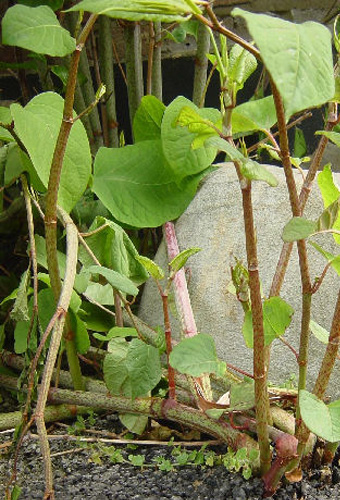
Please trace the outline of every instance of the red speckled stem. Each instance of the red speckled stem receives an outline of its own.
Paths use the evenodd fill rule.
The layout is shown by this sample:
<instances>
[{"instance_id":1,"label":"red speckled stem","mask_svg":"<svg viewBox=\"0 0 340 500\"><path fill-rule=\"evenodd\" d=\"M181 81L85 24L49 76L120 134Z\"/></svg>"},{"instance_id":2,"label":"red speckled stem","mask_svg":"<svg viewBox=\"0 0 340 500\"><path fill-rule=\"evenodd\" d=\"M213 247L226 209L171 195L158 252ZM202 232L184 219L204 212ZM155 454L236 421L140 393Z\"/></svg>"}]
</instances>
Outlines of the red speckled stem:
<instances>
[{"instance_id":1,"label":"red speckled stem","mask_svg":"<svg viewBox=\"0 0 340 500\"><path fill-rule=\"evenodd\" d=\"M173 281L176 306L179 313L182 329L186 337L191 337L197 334L197 328L192 309L186 281L184 269L180 269L176 274ZM174 225L171 221L164 224L164 235L167 247L168 257L170 261L178 255L179 251Z\"/></svg>"}]
</instances>

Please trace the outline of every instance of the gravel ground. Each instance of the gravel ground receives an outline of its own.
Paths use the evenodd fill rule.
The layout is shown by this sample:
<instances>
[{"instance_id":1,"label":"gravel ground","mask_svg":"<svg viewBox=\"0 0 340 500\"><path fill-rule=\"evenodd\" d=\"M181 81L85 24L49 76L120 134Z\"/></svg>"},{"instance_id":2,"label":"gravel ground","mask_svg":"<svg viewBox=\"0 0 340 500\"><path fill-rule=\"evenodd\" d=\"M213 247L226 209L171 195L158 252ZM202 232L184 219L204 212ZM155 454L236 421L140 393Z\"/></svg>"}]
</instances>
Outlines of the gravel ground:
<instances>
[{"instance_id":1,"label":"gravel ground","mask_svg":"<svg viewBox=\"0 0 340 500\"><path fill-rule=\"evenodd\" d=\"M140 468L127 463L111 463L109 459L102 454L100 456L88 447L84 449L79 448L79 442L66 439L50 440L52 453L65 452L53 458L53 462L56 500L110 499L121 500L151 500L162 499L179 500L183 499L210 500L260 500L263 493L261 481L257 478L246 481L241 474L231 473L223 466L206 467L196 466L177 467L172 471L163 471L156 468L154 464L161 457L172 460L171 447L163 446L139 446L134 449L116 446L126 460L129 454L144 455L146 467ZM284 484L272 498L278 500L304 499L313 500L340 499L340 479L339 456L336 457L332 469L323 472L317 471L311 473L309 478L297 484ZM31 436L27 436L21 451L18 467L18 482L22 488L20 499L31 500L43 498L44 486L42 462L40 458L40 450L37 440ZM117 430L118 422L116 415L97 418L94 428L113 432ZM1 456L0 461L0 498L2 498L10 464L7 456ZM11 440L11 433L0 434L1 442ZM219 446L215 453L226 453L225 447Z\"/></svg>"}]
</instances>

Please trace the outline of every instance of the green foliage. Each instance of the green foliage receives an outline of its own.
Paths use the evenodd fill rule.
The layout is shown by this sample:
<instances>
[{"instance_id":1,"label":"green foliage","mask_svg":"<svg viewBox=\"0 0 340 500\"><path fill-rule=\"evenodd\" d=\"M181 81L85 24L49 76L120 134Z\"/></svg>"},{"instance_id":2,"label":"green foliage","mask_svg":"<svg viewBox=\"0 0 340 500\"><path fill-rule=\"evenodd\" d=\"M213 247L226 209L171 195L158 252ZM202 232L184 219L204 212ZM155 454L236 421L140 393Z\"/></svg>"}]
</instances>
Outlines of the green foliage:
<instances>
[{"instance_id":1,"label":"green foliage","mask_svg":"<svg viewBox=\"0 0 340 500\"><path fill-rule=\"evenodd\" d=\"M235 452L228 446L228 452L224 455L223 460L223 464L229 471L233 471L237 472L241 470L243 477L247 480L251 477L252 473L252 466L257 462L259 458L259 454L258 450L254 449L249 451L245 448L240 448Z\"/></svg>"},{"instance_id":2,"label":"green foliage","mask_svg":"<svg viewBox=\"0 0 340 500\"><path fill-rule=\"evenodd\" d=\"M169 265L173 273L177 272L185 266L188 259L192 256L201 251L202 249L197 247L193 247L180 252L174 259L173 258L169 264Z\"/></svg>"},{"instance_id":3,"label":"green foliage","mask_svg":"<svg viewBox=\"0 0 340 500\"><path fill-rule=\"evenodd\" d=\"M174 347L170 355L170 363L172 367L181 373L183 373L197 377L205 373L214 373L218 374L225 371L226 366L224 362L219 361L217 357L215 344L213 338L207 334L202 333L189 338L186 338Z\"/></svg>"},{"instance_id":4,"label":"green foliage","mask_svg":"<svg viewBox=\"0 0 340 500\"><path fill-rule=\"evenodd\" d=\"M97 265L93 265L86 269L92 274L103 276L113 288L127 294L135 296L138 294L138 288L125 276L111 269L101 266Z\"/></svg>"},{"instance_id":5,"label":"green foliage","mask_svg":"<svg viewBox=\"0 0 340 500\"><path fill-rule=\"evenodd\" d=\"M55 301L50 287L42 290L38 293L38 314L39 324L43 333L48 326L49 322L55 311ZM17 322L14 333L15 345L15 352L18 354L26 352L27 348L27 340L30 329L30 320ZM36 348L36 335L34 331L34 334L31 333L30 346L34 351ZM31 318L33 307L33 298L31 298L29 302L29 315Z\"/></svg>"},{"instance_id":6,"label":"green foliage","mask_svg":"<svg viewBox=\"0 0 340 500\"><path fill-rule=\"evenodd\" d=\"M81 354L86 354L90 347L90 340L89 335L87 329L86 323L80 319L77 313L75 313L70 307L69 312L70 324L75 340L75 344L77 352Z\"/></svg>"},{"instance_id":7,"label":"green foliage","mask_svg":"<svg viewBox=\"0 0 340 500\"><path fill-rule=\"evenodd\" d=\"M54 11L58 10L63 6L64 0L18 0L17 3L32 7L36 7L40 5L46 5L50 7Z\"/></svg>"},{"instance_id":8,"label":"green foliage","mask_svg":"<svg viewBox=\"0 0 340 500\"><path fill-rule=\"evenodd\" d=\"M254 384L253 380L236 383L231 385L229 397L230 397L230 405L226 408L214 408L205 410L205 413L211 418L217 420L225 413L237 411L245 411L250 409L254 407L255 403Z\"/></svg>"},{"instance_id":9,"label":"green foliage","mask_svg":"<svg viewBox=\"0 0 340 500\"><path fill-rule=\"evenodd\" d=\"M177 126L186 127L190 133L196 134L195 138L192 142L191 146L193 150L197 149L203 146L206 139L207 139L211 136L213 136L217 133L215 124L211 121L207 119L200 116L199 112L195 111L192 107L185 105L181 110L175 123Z\"/></svg>"},{"instance_id":10,"label":"green foliage","mask_svg":"<svg viewBox=\"0 0 340 500\"><path fill-rule=\"evenodd\" d=\"M310 244L320 253L324 256L339 276L340 276L340 255L336 256L329 252L324 249L320 246L314 242L310 241Z\"/></svg>"},{"instance_id":11,"label":"green foliage","mask_svg":"<svg viewBox=\"0 0 340 500\"><path fill-rule=\"evenodd\" d=\"M172 31L168 31L166 37L171 39L177 43L183 43L186 39L188 35L192 35L197 40L199 22L195 20L189 20L181 23L175 27Z\"/></svg>"},{"instance_id":12,"label":"green foliage","mask_svg":"<svg viewBox=\"0 0 340 500\"><path fill-rule=\"evenodd\" d=\"M90 344L89 338L86 325L78 315L80 300L76 294L74 294L69 311L71 328L74 335L77 352L84 354L88 351ZM38 294L38 314L40 329L41 333L45 331L55 311L55 300L51 288L42 288ZM31 325L30 324L30 319L32 315L33 305L33 298L31 298L28 305L27 313L27 318L24 320L17 320L14 332L15 346L15 351L18 355L27 351L27 340ZM34 345L36 341L35 332L31 341L34 351L37 346Z\"/></svg>"},{"instance_id":13,"label":"green foliage","mask_svg":"<svg viewBox=\"0 0 340 500\"><path fill-rule=\"evenodd\" d=\"M130 343L121 338L115 338L110 341L108 345L108 353L105 358L103 368L105 382L109 390L112 395L123 395L135 399L136 397L145 395L157 385L161 378L161 367L158 349L145 343L139 339L133 339Z\"/></svg>"},{"instance_id":14,"label":"green foliage","mask_svg":"<svg viewBox=\"0 0 340 500\"><path fill-rule=\"evenodd\" d=\"M164 2L160 0L154 0L151 2L148 0L125 0L123 5L120 0L89 0L83 0L67 11L87 11L101 15L105 15L113 18L124 19L130 21L138 21L142 20L155 21L159 21L168 23L186 21L186 15L196 12L200 12L198 8L194 9L183 0L168 0Z\"/></svg>"},{"instance_id":15,"label":"green foliage","mask_svg":"<svg viewBox=\"0 0 340 500\"><path fill-rule=\"evenodd\" d=\"M17 484L15 484L11 492L11 500L18 500L20 497L22 490Z\"/></svg>"},{"instance_id":16,"label":"green foliage","mask_svg":"<svg viewBox=\"0 0 340 500\"><path fill-rule=\"evenodd\" d=\"M325 209L317 221L317 230L320 231L327 230L333 228L338 219L339 209L340 197L331 204L327 207Z\"/></svg>"},{"instance_id":17,"label":"green foliage","mask_svg":"<svg viewBox=\"0 0 340 500\"><path fill-rule=\"evenodd\" d=\"M330 164L327 164L319 174L317 178L318 185L323 199L324 204L325 208L339 198L340 192L337 186L335 185L332 173Z\"/></svg>"},{"instance_id":18,"label":"green foliage","mask_svg":"<svg viewBox=\"0 0 340 500\"><path fill-rule=\"evenodd\" d=\"M145 429L147 425L149 420L148 416L128 413L124 413L126 414L121 414L120 413L119 418L122 423L129 431L139 435L142 434ZM137 463L133 463L133 465L138 465Z\"/></svg>"},{"instance_id":19,"label":"green foliage","mask_svg":"<svg viewBox=\"0 0 340 500\"><path fill-rule=\"evenodd\" d=\"M329 332L313 320L310 320L310 330L312 333L318 340L324 344L328 344L329 338Z\"/></svg>"},{"instance_id":20,"label":"green foliage","mask_svg":"<svg viewBox=\"0 0 340 500\"><path fill-rule=\"evenodd\" d=\"M264 63L275 83L283 99L287 119L295 113L304 109L321 105L333 98L335 90L334 84L331 36L328 29L321 24L310 22L299 24L292 23L278 18L262 14L254 14L237 8L232 11L233 16L240 16L246 21L250 33L259 49Z\"/></svg>"},{"instance_id":21,"label":"green foliage","mask_svg":"<svg viewBox=\"0 0 340 500\"><path fill-rule=\"evenodd\" d=\"M294 217L285 225L283 232L282 237L285 242L294 241L304 239L325 230L330 230L339 231L340 227L339 207L340 203L340 196L339 198L325 208L325 209L320 216L317 221L311 221L302 217Z\"/></svg>"},{"instance_id":22,"label":"green foliage","mask_svg":"<svg viewBox=\"0 0 340 500\"><path fill-rule=\"evenodd\" d=\"M285 225L282 236L283 241L288 242L294 241L302 239L307 238L317 231L317 223L313 221L308 220L302 217L294 217Z\"/></svg>"},{"instance_id":23,"label":"green foliage","mask_svg":"<svg viewBox=\"0 0 340 500\"><path fill-rule=\"evenodd\" d=\"M232 114L232 130L234 135L245 135L243 134L262 130L269 130L277 121L274 103L272 95L261 99L249 101L236 106Z\"/></svg>"},{"instance_id":24,"label":"green foliage","mask_svg":"<svg viewBox=\"0 0 340 500\"><path fill-rule=\"evenodd\" d=\"M144 464L145 458L143 455L134 455L130 454L128 457L132 464L132 465L141 467Z\"/></svg>"},{"instance_id":25,"label":"green foliage","mask_svg":"<svg viewBox=\"0 0 340 500\"><path fill-rule=\"evenodd\" d=\"M0 209L20 193L16 181L23 172L28 174L30 195L40 201L48 186L58 189L58 204L76 218L93 256L80 247L78 258L78 269L68 313L68 324L74 337L76 351L84 355L91 346L89 331L96 344L107 342L107 353L103 362L103 374L110 393L132 399L154 395L164 397L168 385L162 377L161 355L166 351L164 331L159 329L149 345L142 341L136 328L117 327L113 318L114 290L136 298L139 286L151 276L157 280L164 279L163 270L147 257L139 255L131 239L116 220L136 234L135 228L156 227L181 215L193 198L200 182L213 169L212 164L218 151L226 153L227 159L238 163L242 177L250 181L262 181L273 187L279 182L266 167L248 156L244 139L235 148L229 137L233 134L234 139L256 132L268 138L277 119L272 95L235 106L237 94L258 65L255 57L236 43L228 53L226 37L220 36L220 50L212 37L215 53L207 56L220 73L222 114L218 109L198 108L186 98L179 96L167 106L151 95L144 96L133 120L134 145L125 146L122 138L119 148L100 148L96 155L96 144L91 144L92 157L85 128L74 113L70 137L59 135L66 102L55 92L45 92L35 97L24 107L15 102L10 108L0 107L0 140L6 144L0 151L0 176L9 197L0 196ZM339 98L339 71L337 67L335 92L330 36L326 28L315 23L295 24L276 18L235 9L233 13L245 19L265 67L282 97L287 120L295 113ZM53 11L63 7L63 0L20 0L6 11L2 24L3 43L31 51L30 59L0 66L13 70L29 70L39 72L41 88L51 88L50 71L61 79L65 91L67 81L81 83L69 60L55 61L39 54L55 57L65 57L75 50L75 39L62 27ZM18 287L1 302L7 309L14 300L11 313L0 327L0 348L5 344L5 324L16 353L30 358L56 310L56 305L49 275L39 272L38 313L31 325L33 303L30 274L25 272ZM197 37L198 20L189 19L194 14L201 14L202 3L195 0L125 0L83 0L72 6L70 12L79 12L79 31L84 11L132 22L148 21L178 23L169 36L182 43L188 33ZM170 353L170 365L180 373L209 380L208 373L224 378L227 365L218 359L213 339L209 334L199 334L178 343ZM232 471L241 471L245 479L250 477L252 464L258 468L259 454L256 449L249 452L244 448L218 455L204 447L190 452L176 447L169 458L159 457L153 463L166 472L183 465L213 466L222 464ZM339 204L340 192L334 182L330 168L326 166L318 178L325 209L315 222L296 216L284 227L283 236L284 241L295 241L325 230L340 230ZM327 405L302 389L299 399L302 418L310 429L324 439L334 442L340 440L340 401ZM215 420L231 417L231 412L252 412L255 405L254 382L247 380L242 383L229 384L222 407L206 410L206 415ZM284 334L291 321L293 309L278 296L263 301L265 346ZM243 333L247 346L253 347L252 311L249 290L253 285L247 270L238 261L232 272L233 285L245 311ZM92 460L100 464L102 454L113 463L124 463L143 468L149 466L143 454L128 454L112 447L93 446ZM148 422L147 416L127 412L119 416L123 425L136 435L144 432ZM302 132L296 128L292 164L298 167L305 159L306 143ZM169 287L174 275L199 248L194 247L183 251L170 262ZM38 265L47 270L46 241L42 236L35 235ZM49 180L53 158L62 154L64 145L66 149L60 180ZM340 259L313 242L313 244L340 276ZM328 343L329 333L312 320L309 329L322 343ZM65 285L66 255L60 251L56 254L62 281ZM79 416L72 432L82 433L86 428L86 421ZM319 131L340 147L340 133ZM277 147L264 145L271 156L280 161ZM94 94L97 101L103 97L106 88L102 84ZM335 45L339 50L338 19L335 24ZM88 125L98 143L91 116ZM85 115L96 103L85 102ZM58 136L64 140L63 146L56 150ZM67 99L74 102L68 84ZM82 89L78 84L77 98L81 97ZM63 249L64 241L61 237L57 245ZM93 265L95 255L101 265ZM105 119L104 107L101 119Z\"/></svg>"},{"instance_id":26,"label":"green foliage","mask_svg":"<svg viewBox=\"0 0 340 500\"><path fill-rule=\"evenodd\" d=\"M299 128L297 126L295 130L294 141L294 152L293 150L294 157L301 158L305 155L307 151L307 147L306 142L303 131Z\"/></svg>"},{"instance_id":27,"label":"green foliage","mask_svg":"<svg viewBox=\"0 0 340 500\"><path fill-rule=\"evenodd\" d=\"M180 188L176 183L177 179L163 155L161 140L148 140L118 149L101 148L96 157L94 167L94 177L93 190L116 219L136 227L156 227L169 220L177 218L185 209L193 198L202 175L191 176L184 180Z\"/></svg>"},{"instance_id":28,"label":"green foliage","mask_svg":"<svg viewBox=\"0 0 340 500\"><path fill-rule=\"evenodd\" d=\"M53 11L48 7L44 5L33 8L25 5L15 5L6 11L2 23L2 40L3 44L16 46L42 54L46 54L53 56L63 57L73 52L76 47L75 41L67 30L62 27Z\"/></svg>"},{"instance_id":29,"label":"green foliage","mask_svg":"<svg viewBox=\"0 0 340 500\"><path fill-rule=\"evenodd\" d=\"M330 165L325 165L323 169L319 174L317 180L318 184L323 200L325 208L326 209L339 199L340 195L340 192L334 181ZM340 219L339 215L333 223L332 227L337 230L340 230ZM337 146L340 146L340 135L334 132L335 136L333 134L331 137L327 135L329 139L334 140L334 136L338 142ZM337 243L340 244L340 236L335 234L334 238ZM333 137L333 139L330 138Z\"/></svg>"},{"instance_id":30,"label":"green foliage","mask_svg":"<svg viewBox=\"0 0 340 500\"><path fill-rule=\"evenodd\" d=\"M242 411L253 408L255 405L254 382L253 380L246 380L246 381L239 383L232 384L230 391L230 409L237 411Z\"/></svg>"},{"instance_id":31,"label":"green foliage","mask_svg":"<svg viewBox=\"0 0 340 500\"><path fill-rule=\"evenodd\" d=\"M256 58L245 49L239 45L235 44L230 51L228 64L227 71L227 85L231 87L234 94L236 97L237 92L243 88L244 84L255 70L256 70L257 66L257 62Z\"/></svg>"},{"instance_id":32,"label":"green foliage","mask_svg":"<svg viewBox=\"0 0 340 500\"><path fill-rule=\"evenodd\" d=\"M164 104L155 97L156 96L148 95L143 97L134 117L133 128L134 141L137 142L159 138L161 133L161 124L164 112L166 108Z\"/></svg>"},{"instance_id":33,"label":"green foliage","mask_svg":"<svg viewBox=\"0 0 340 500\"><path fill-rule=\"evenodd\" d=\"M279 297L272 297L263 301L263 322L265 341L265 345L270 345L273 340L278 337L283 335L290 324L292 316L294 312L293 308L289 304ZM242 329L246 344L248 347L253 348L253 334L252 313L250 310L246 312Z\"/></svg>"},{"instance_id":34,"label":"green foliage","mask_svg":"<svg viewBox=\"0 0 340 500\"><path fill-rule=\"evenodd\" d=\"M109 341L113 338L120 337L136 337L138 336L138 332L135 328L127 327L113 327L108 331L106 335L102 335L98 333L93 333L93 337L99 340L104 342Z\"/></svg>"},{"instance_id":35,"label":"green foliage","mask_svg":"<svg viewBox=\"0 0 340 500\"><path fill-rule=\"evenodd\" d=\"M97 215L89 229L89 235L86 239L87 244L96 256L102 266L113 270L127 277L137 286L145 282L148 278L148 274L143 266L138 259L138 253L132 241L122 227L112 221ZM79 259L84 266L88 267L92 265L93 261L91 257L83 248L79 248Z\"/></svg>"},{"instance_id":36,"label":"green foliage","mask_svg":"<svg viewBox=\"0 0 340 500\"><path fill-rule=\"evenodd\" d=\"M0 106L0 123L4 124L5 125L10 125L12 121L11 113L10 112L9 108L2 106ZM15 140L14 139L11 134L6 128L2 127L0 127L0 140L6 142L12 142Z\"/></svg>"},{"instance_id":37,"label":"green foliage","mask_svg":"<svg viewBox=\"0 0 340 500\"><path fill-rule=\"evenodd\" d=\"M340 400L335 401L327 405L319 398L305 390L299 390L299 405L302 418L307 427L315 434L325 440L334 443L340 441Z\"/></svg>"},{"instance_id":38,"label":"green foliage","mask_svg":"<svg viewBox=\"0 0 340 500\"><path fill-rule=\"evenodd\" d=\"M165 276L163 271L155 262L148 258L144 256L140 256L139 255L138 260L145 268L150 275L156 280L160 280L164 279L164 275Z\"/></svg>"},{"instance_id":39,"label":"green foliage","mask_svg":"<svg viewBox=\"0 0 340 500\"><path fill-rule=\"evenodd\" d=\"M163 118L161 127L162 147L164 155L170 167L173 171L177 183L183 181L187 176L191 176L202 172L211 164L216 155L216 148L203 146L195 149L192 146L197 135L197 131L192 132L186 127L178 126L178 120L184 107L189 108L195 111L195 115L214 123L220 121L220 114L217 109L207 108L199 109L189 100L179 95L166 109ZM199 124L199 132L202 128Z\"/></svg>"},{"instance_id":40,"label":"green foliage","mask_svg":"<svg viewBox=\"0 0 340 500\"><path fill-rule=\"evenodd\" d=\"M114 323L114 319L112 315L105 311L99 308L95 305L89 302L83 301L80 308L78 312L79 317L85 322L88 329L95 332L107 332L113 327Z\"/></svg>"},{"instance_id":41,"label":"green foliage","mask_svg":"<svg viewBox=\"0 0 340 500\"><path fill-rule=\"evenodd\" d=\"M219 137L212 137L205 142L209 145L213 145L220 150L225 152L230 160L239 162L241 167L241 172L247 179L252 180L258 180L263 181L273 187L277 186L278 182L274 175L266 169L264 165L262 165L257 162L245 157L240 151L235 148L225 140Z\"/></svg>"},{"instance_id":42,"label":"green foliage","mask_svg":"<svg viewBox=\"0 0 340 500\"><path fill-rule=\"evenodd\" d=\"M25 321L18 321L16 324L14 332L14 350L16 354L21 354L26 352L27 348L27 339L29 327L28 323Z\"/></svg>"},{"instance_id":43,"label":"green foliage","mask_svg":"<svg viewBox=\"0 0 340 500\"><path fill-rule=\"evenodd\" d=\"M64 99L54 92L46 92L34 97L24 108L17 104L12 104L10 109L15 125L15 130L26 149L33 164L34 169L42 184L47 188L50 168L55 147L63 115ZM58 202L67 212L71 211L84 192L88 182L91 170L91 157L88 139L83 125L79 119L72 127L65 154L58 198ZM39 189L41 185L33 187Z\"/></svg>"},{"instance_id":44,"label":"green foliage","mask_svg":"<svg viewBox=\"0 0 340 500\"><path fill-rule=\"evenodd\" d=\"M27 298L27 293L29 290L30 279L31 277L29 269L23 273L19 286L16 290L15 298L15 302L13 308L11 312L11 318L15 321L29 321L28 309ZM7 300L9 299L7 296Z\"/></svg>"}]
</instances>

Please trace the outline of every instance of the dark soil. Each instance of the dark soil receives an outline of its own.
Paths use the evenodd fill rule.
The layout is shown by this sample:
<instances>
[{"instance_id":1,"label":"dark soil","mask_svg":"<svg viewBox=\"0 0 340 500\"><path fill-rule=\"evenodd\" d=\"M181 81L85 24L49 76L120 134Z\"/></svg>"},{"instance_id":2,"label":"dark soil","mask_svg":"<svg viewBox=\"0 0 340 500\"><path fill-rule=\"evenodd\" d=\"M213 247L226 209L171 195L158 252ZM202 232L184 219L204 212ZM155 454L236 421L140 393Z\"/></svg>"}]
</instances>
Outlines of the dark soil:
<instances>
[{"instance_id":1,"label":"dark soil","mask_svg":"<svg viewBox=\"0 0 340 500\"><path fill-rule=\"evenodd\" d=\"M207 500L261 500L263 493L261 479L255 478L246 481L240 473L231 473L223 466L189 466L177 467L171 471L162 471L154 464L162 457L173 462L172 446L162 446L158 445L146 446L142 444L137 446L115 445L115 449L120 450L124 459L128 460L129 455L142 455L146 459L143 467L134 466L129 463L112 463L105 452L98 450L98 446L87 443L84 449L79 441L67 439L68 429L55 426L49 430L54 434L62 433L63 437L50 440L52 454L64 452L52 457L53 462L56 500L81 500L85 499L102 500L106 499L125 500L151 500L162 499L179 500L184 499ZM273 498L277 500L304 499L309 500L340 499L340 478L339 453L330 468L313 471L301 483L293 484L284 483ZM44 488L43 465L40 456L40 447L32 429L33 434L26 437L21 451L18 466L18 483L22 489L20 499L31 500L43 498ZM121 432L121 427L117 415L98 416L92 428L108 432ZM5 486L12 462L4 453L0 458L0 498L4 496ZM11 440L12 432L0 433L0 444ZM218 455L226 453L226 446L212 447ZM104 443L103 446L112 446L112 443ZM194 449L188 447L189 453Z\"/></svg>"}]
</instances>

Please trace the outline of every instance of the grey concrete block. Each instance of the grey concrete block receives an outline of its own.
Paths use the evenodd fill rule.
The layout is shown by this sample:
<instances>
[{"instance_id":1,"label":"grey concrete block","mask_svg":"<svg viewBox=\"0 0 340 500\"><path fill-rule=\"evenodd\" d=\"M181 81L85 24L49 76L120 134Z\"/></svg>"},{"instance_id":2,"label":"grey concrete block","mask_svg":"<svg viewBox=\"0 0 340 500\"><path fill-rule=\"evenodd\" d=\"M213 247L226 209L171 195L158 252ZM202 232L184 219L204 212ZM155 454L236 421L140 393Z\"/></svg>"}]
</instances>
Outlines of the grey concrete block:
<instances>
[{"instance_id":1,"label":"grey concrete block","mask_svg":"<svg viewBox=\"0 0 340 500\"><path fill-rule=\"evenodd\" d=\"M221 358L246 370L252 371L252 351L247 348L242 335L243 311L235 296L227 290L231 280L230 267L235 261L235 257L246 261L241 194L237 177L232 164L225 164L205 179L195 198L175 224L180 250L194 246L202 247L202 251L191 258L188 262L190 270L189 290L193 309L199 331L211 334L216 342L218 354ZM291 217L283 170L278 167L269 167L279 180L279 186L273 189L262 182L253 182L253 199L258 243L259 265L264 296L268 296L273 276L282 245L281 235L283 227ZM301 318L301 288L297 252L294 248L281 295L296 311L285 338L298 350ZM329 330L340 282L338 275L331 269L318 293L313 296L312 318L325 328ZM272 343L272 359L269 379L276 383L283 383L293 373L297 373L297 362L292 352L277 339ZM151 280L146 285L142 298L139 314L141 318L153 326L162 323L162 311L161 300ZM325 346L312 336L309 350L310 364L308 387L312 387L318 372ZM317 185L315 185L305 211L305 217L316 219L324 208ZM308 244L312 280L321 274L326 261ZM339 369L337 364L330 386L331 396L340 396ZM330 252L339 253L331 235L318 236L318 242L323 241ZM161 245L156 258L157 262L166 267L167 263L164 244ZM173 330L179 335L179 323L172 317ZM296 173L297 183L301 185L300 174ZM335 174L337 181L340 186L340 174Z\"/></svg>"}]
</instances>

